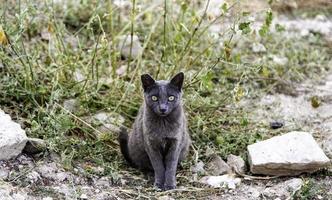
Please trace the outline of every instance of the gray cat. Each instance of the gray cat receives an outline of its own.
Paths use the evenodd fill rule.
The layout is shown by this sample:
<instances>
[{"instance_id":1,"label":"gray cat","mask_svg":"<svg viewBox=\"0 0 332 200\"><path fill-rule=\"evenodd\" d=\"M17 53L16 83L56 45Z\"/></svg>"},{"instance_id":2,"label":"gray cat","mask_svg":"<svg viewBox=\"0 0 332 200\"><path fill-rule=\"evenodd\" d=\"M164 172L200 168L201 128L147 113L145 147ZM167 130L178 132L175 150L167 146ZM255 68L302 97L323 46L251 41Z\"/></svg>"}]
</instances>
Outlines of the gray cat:
<instances>
[{"instance_id":1,"label":"gray cat","mask_svg":"<svg viewBox=\"0 0 332 200\"><path fill-rule=\"evenodd\" d=\"M141 77L144 93L144 102L140 109L137 117L134 123L132 132L129 136L125 131L121 131L119 138L121 151L127 161L133 166L145 170L153 170L155 178L154 184L158 189L168 190L176 188L176 175L177 165L186 157L191 141L188 132L186 119L181 99L182 95L182 87L185 75L181 72L176 75L169 81L160 80L156 81L149 75L144 73Z\"/></svg>"}]
</instances>

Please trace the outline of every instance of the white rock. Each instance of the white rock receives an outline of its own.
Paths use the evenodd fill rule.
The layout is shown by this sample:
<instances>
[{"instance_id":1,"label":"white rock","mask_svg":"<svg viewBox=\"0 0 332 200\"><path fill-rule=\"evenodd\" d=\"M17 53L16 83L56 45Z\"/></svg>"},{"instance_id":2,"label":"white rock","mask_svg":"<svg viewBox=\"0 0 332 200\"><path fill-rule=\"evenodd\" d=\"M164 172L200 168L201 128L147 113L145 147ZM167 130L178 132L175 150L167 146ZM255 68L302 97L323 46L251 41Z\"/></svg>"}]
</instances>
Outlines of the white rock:
<instances>
[{"instance_id":1,"label":"white rock","mask_svg":"<svg viewBox=\"0 0 332 200\"><path fill-rule=\"evenodd\" d=\"M119 7L128 7L129 10L131 6L131 2L127 0L114 0L113 4Z\"/></svg>"},{"instance_id":2,"label":"white rock","mask_svg":"<svg viewBox=\"0 0 332 200\"><path fill-rule=\"evenodd\" d=\"M118 50L119 52L120 50L121 55L125 57L125 58L129 58L131 52L131 58L134 59L138 57L142 52L143 49L137 35L133 35L132 49L130 53L131 45L131 35L124 35L119 37Z\"/></svg>"},{"instance_id":3,"label":"white rock","mask_svg":"<svg viewBox=\"0 0 332 200\"><path fill-rule=\"evenodd\" d=\"M0 168L0 180L3 179L7 179L10 172L8 169L6 169Z\"/></svg>"},{"instance_id":4,"label":"white rock","mask_svg":"<svg viewBox=\"0 0 332 200\"><path fill-rule=\"evenodd\" d=\"M78 104L76 99L68 99L63 102L63 107L67 110L71 112L73 112L77 111L79 105Z\"/></svg>"},{"instance_id":5,"label":"white rock","mask_svg":"<svg viewBox=\"0 0 332 200\"><path fill-rule=\"evenodd\" d=\"M81 194L80 199L88 199L88 196L85 194Z\"/></svg>"},{"instance_id":6,"label":"white rock","mask_svg":"<svg viewBox=\"0 0 332 200\"><path fill-rule=\"evenodd\" d=\"M284 66L285 65L288 63L288 58L286 57L282 57L275 55L271 58L273 58L273 62L278 65Z\"/></svg>"},{"instance_id":7,"label":"white rock","mask_svg":"<svg viewBox=\"0 0 332 200\"><path fill-rule=\"evenodd\" d=\"M254 199L259 199L259 197L261 194L256 188L250 187L249 186L248 190L247 190L251 197L256 198Z\"/></svg>"},{"instance_id":8,"label":"white rock","mask_svg":"<svg viewBox=\"0 0 332 200\"><path fill-rule=\"evenodd\" d=\"M309 19L309 18L304 19L294 18L296 19L291 19L287 18L279 19L274 20L274 23L276 23L280 24L285 27L286 31L288 35L292 32L300 32L302 36L309 35L310 32L314 32L319 33L323 35L330 35L332 31L332 24L331 20L328 20L324 21L323 17L318 17L317 19L313 18Z\"/></svg>"},{"instance_id":9,"label":"white rock","mask_svg":"<svg viewBox=\"0 0 332 200\"><path fill-rule=\"evenodd\" d=\"M271 187L266 188L262 193L263 196L269 198L277 198L275 197L282 199L289 199L296 191L300 190L303 184L303 183L302 179L298 178L294 178L283 182L279 183Z\"/></svg>"},{"instance_id":10,"label":"white rock","mask_svg":"<svg viewBox=\"0 0 332 200\"><path fill-rule=\"evenodd\" d=\"M31 199L22 189L14 187L6 183L0 183L0 200L27 200Z\"/></svg>"},{"instance_id":11,"label":"white rock","mask_svg":"<svg viewBox=\"0 0 332 200\"><path fill-rule=\"evenodd\" d=\"M245 173L247 169L246 166L245 162L240 156L236 156L231 154L227 156L227 163L230 167L232 170L236 170L236 172L239 172L243 174Z\"/></svg>"},{"instance_id":12,"label":"white rock","mask_svg":"<svg viewBox=\"0 0 332 200\"><path fill-rule=\"evenodd\" d=\"M66 180L68 180L68 179L70 176L70 174L66 172L58 172L60 173L56 173L55 178L57 181L62 182Z\"/></svg>"},{"instance_id":13,"label":"white rock","mask_svg":"<svg viewBox=\"0 0 332 200\"><path fill-rule=\"evenodd\" d=\"M113 193L112 195L113 192L109 192L103 191L102 192L96 195L94 199L97 200L104 200L115 199L119 198L116 196L115 197Z\"/></svg>"},{"instance_id":14,"label":"white rock","mask_svg":"<svg viewBox=\"0 0 332 200\"><path fill-rule=\"evenodd\" d=\"M315 20L320 21L324 21L322 22L327 21L327 17L325 15L321 14L320 14L316 16L315 19Z\"/></svg>"},{"instance_id":15,"label":"white rock","mask_svg":"<svg viewBox=\"0 0 332 200\"><path fill-rule=\"evenodd\" d=\"M252 46L252 51L255 53L259 53L266 52L266 49L264 45L260 43L253 43Z\"/></svg>"},{"instance_id":16,"label":"white rock","mask_svg":"<svg viewBox=\"0 0 332 200\"><path fill-rule=\"evenodd\" d=\"M74 199L78 198L76 196L77 194L74 186L64 184L60 184L60 185L52 187L52 189L59 193L64 195L66 197L63 199ZM75 197L77 198L74 198Z\"/></svg>"},{"instance_id":17,"label":"white rock","mask_svg":"<svg viewBox=\"0 0 332 200\"><path fill-rule=\"evenodd\" d=\"M53 198L51 197L45 197L41 200L53 200Z\"/></svg>"},{"instance_id":18,"label":"white rock","mask_svg":"<svg viewBox=\"0 0 332 200\"><path fill-rule=\"evenodd\" d=\"M110 131L117 132L119 131L119 127L123 124L125 120L124 117L116 113L112 113L100 112L96 114L93 117L96 122L102 125L102 126L98 127L101 132L108 132Z\"/></svg>"},{"instance_id":19,"label":"white rock","mask_svg":"<svg viewBox=\"0 0 332 200\"><path fill-rule=\"evenodd\" d=\"M41 31L41 37L42 39L47 41L51 40L51 33L47 30L49 29L45 28Z\"/></svg>"},{"instance_id":20,"label":"white rock","mask_svg":"<svg viewBox=\"0 0 332 200\"><path fill-rule=\"evenodd\" d=\"M165 195L166 196L161 196L157 199L160 200L175 200L175 199L169 196Z\"/></svg>"},{"instance_id":21,"label":"white rock","mask_svg":"<svg viewBox=\"0 0 332 200\"><path fill-rule=\"evenodd\" d=\"M37 183L41 178L39 174L40 173L38 173L35 171L31 171L31 172L26 175L26 176L30 183Z\"/></svg>"},{"instance_id":22,"label":"white rock","mask_svg":"<svg viewBox=\"0 0 332 200\"><path fill-rule=\"evenodd\" d=\"M309 35L310 33L311 32L307 29L302 29L304 30L300 30L300 33L301 37L304 37Z\"/></svg>"},{"instance_id":23,"label":"white rock","mask_svg":"<svg viewBox=\"0 0 332 200\"><path fill-rule=\"evenodd\" d=\"M70 35L68 35L64 37L64 43L67 44L67 47L73 49L73 50L77 50L78 48L79 43L78 36L74 37L76 36Z\"/></svg>"},{"instance_id":24,"label":"white rock","mask_svg":"<svg viewBox=\"0 0 332 200\"><path fill-rule=\"evenodd\" d=\"M6 114L0 109L0 160L7 160L15 157L21 153L27 141L27 137L24 130L21 128L19 124L11 120L10 116Z\"/></svg>"},{"instance_id":25,"label":"white rock","mask_svg":"<svg viewBox=\"0 0 332 200\"><path fill-rule=\"evenodd\" d=\"M83 75L82 71L77 69L74 73L73 75L75 76L73 77L76 82L81 82L85 80L85 76Z\"/></svg>"},{"instance_id":26,"label":"white rock","mask_svg":"<svg viewBox=\"0 0 332 200\"><path fill-rule=\"evenodd\" d=\"M105 176L103 177L99 178L101 179L96 180L95 185L97 187L102 188L106 188L110 187L110 185L112 181L113 180L109 177Z\"/></svg>"},{"instance_id":27,"label":"white rock","mask_svg":"<svg viewBox=\"0 0 332 200\"><path fill-rule=\"evenodd\" d=\"M58 168L55 162L50 162L52 163L46 163L42 165L37 167L36 170L36 171L40 173L41 176L45 178L54 179L56 176L56 174L58 170Z\"/></svg>"},{"instance_id":28,"label":"white rock","mask_svg":"<svg viewBox=\"0 0 332 200\"><path fill-rule=\"evenodd\" d=\"M240 178L236 178L234 174L225 174L227 175L217 176L206 176L201 179L200 180L201 183L207 184L213 187L226 187L230 189L234 189L241 183L241 179Z\"/></svg>"},{"instance_id":29,"label":"white rock","mask_svg":"<svg viewBox=\"0 0 332 200\"><path fill-rule=\"evenodd\" d=\"M128 65L124 65L120 66L116 71L116 74L119 76L123 76L126 72Z\"/></svg>"},{"instance_id":30,"label":"white rock","mask_svg":"<svg viewBox=\"0 0 332 200\"><path fill-rule=\"evenodd\" d=\"M191 166L191 171L194 173L204 173L205 172L204 167L205 164L201 161L200 161L197 163L195 164L197 165Z\"/></svg>"},{"instance_id":31,"label":"white rock","mask_svg":"<svg viewBox=\"0 0 332 200\"><path fill-rule=\"evenodd\" d=\"M330 164L330 161L311 135L305 132L299 132L295 131L283 135L274 137L270 139L253 144L248 146L248 156L251 172L255 174L278 175L297 175L304 172L313 172Z\"/></svg>"},{"instance_id":32,"label":"white rock","mask_svg":"<svg viewBox=\"0 0 332 200\"><path fill-rule=\"evenodd\" d=\"M27 195L27 194L18 193L14 193L13 195L12 193L12 198L15 200L26 200L28 198Z\"/></svg>"}]
</instances>

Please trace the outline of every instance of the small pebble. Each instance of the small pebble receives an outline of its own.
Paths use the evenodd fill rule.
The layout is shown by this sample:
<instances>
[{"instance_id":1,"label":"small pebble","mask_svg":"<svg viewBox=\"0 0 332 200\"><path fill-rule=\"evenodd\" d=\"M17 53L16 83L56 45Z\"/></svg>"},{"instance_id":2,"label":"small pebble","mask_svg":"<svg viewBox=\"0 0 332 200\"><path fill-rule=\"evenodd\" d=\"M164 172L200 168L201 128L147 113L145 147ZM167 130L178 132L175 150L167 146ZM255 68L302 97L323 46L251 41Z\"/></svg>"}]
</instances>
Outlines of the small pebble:
<instances>
[{"instance_id":1,"label":"small pebble","mask_svg":"<svg viewBox=\"0 0 332 200\"><path fill-rule=\"evenodd\" d=\"M275 121L270 123L270 127L273 129L277 129L283 127L284 125L284 123L282 122Z\"/></svg>"}]
</instances>

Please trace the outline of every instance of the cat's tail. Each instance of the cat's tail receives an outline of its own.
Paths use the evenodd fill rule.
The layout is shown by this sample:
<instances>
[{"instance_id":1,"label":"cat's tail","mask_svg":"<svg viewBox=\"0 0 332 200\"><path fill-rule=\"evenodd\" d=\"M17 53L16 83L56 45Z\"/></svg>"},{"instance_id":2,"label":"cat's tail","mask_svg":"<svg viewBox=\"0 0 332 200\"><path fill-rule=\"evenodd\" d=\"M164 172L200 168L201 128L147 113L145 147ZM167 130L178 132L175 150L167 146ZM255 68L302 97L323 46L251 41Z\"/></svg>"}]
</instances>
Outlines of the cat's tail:
<instances>
[{"instance_id":1,"label":"cat's tail","mask_svg":"<svg viewBox=\"0 0 332 200\"><path fill-rule=\"evenodd\" d=\"M124 157L130 165L134 166L133 163L132 159L130 158L128 144L128 133L126 129L127 128L121 127L120 130L119 136L118 138L120 146L121 153L122 153Z\"/></svg>"}]
</instances>

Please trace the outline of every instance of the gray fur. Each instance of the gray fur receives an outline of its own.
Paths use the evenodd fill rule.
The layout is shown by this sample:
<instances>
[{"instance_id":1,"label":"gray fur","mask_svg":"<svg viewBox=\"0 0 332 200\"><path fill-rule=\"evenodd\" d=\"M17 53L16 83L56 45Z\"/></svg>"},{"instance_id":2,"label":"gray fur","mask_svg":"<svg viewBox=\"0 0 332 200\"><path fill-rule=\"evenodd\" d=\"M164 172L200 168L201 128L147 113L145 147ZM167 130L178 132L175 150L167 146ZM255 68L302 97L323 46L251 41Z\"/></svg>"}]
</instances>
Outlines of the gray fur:
<instances>
[{"instance_id":1,"label":"gray fur","mask_svg":"<svg viewBox=\"0 0 332 200\"><path fill-rule=\"evenodd\" d=\"M155 177L155 186L161 189L174 189L176 186L176 175L177 165L184 159L187 154L191 140L187 128L187 124L181 100L182 95L183 73L179 73L170 81L155 81L148 75L142 75L142 80L144 92L144 102L140 109L137 117L133 125L133 129L128 139L127 149L122 150L125 146L123 141L122 143L120 139L121 149L123 153L127 151L129 155L125 155L133 165L141 169L153 170ZM151 101L152 94L158 96L158 101ZM170 95L175 97L171 103L168 99ZM163 107L165 112L159 111ZM146 77L147 81L144 80Z\"/></svg>"}]
</instances>

